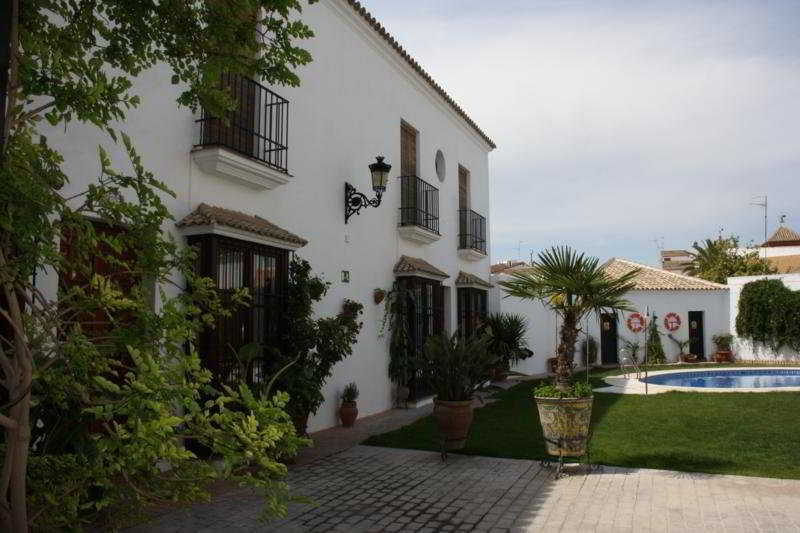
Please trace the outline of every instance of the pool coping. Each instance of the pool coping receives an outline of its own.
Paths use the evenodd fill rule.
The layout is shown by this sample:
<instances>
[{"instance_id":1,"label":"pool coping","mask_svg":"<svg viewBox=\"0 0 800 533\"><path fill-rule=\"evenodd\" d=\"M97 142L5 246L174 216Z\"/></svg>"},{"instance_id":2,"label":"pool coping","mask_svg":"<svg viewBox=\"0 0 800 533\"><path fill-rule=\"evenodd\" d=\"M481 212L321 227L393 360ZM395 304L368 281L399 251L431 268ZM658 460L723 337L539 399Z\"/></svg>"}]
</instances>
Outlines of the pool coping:
<instances>
[{"instance_id":1,"label":"pool coping","mask_svg":"<svg viewBox=\"0 0 800 533\"><path fill-rule=\"evenodd\" d=\"M658 394L672 391L693 392L728 393L751 392L759 393L772 392L800 392L800 387L739 388L701 387L692 387L661 385L650 383L646 385L640 378L618 375L603 378L610 386L593 389L597 392L627 394ZM718 372L724 370L775 370L800 369L800 366L757 366L753 367L747 366L727 367L707 367L694 369L686 368L651 371L646 375L650 376L691 372ZM628 375L635 376L635 372L629 372ZM640 376L644 375L643 371Z\"/></svg>"}]
</instances>

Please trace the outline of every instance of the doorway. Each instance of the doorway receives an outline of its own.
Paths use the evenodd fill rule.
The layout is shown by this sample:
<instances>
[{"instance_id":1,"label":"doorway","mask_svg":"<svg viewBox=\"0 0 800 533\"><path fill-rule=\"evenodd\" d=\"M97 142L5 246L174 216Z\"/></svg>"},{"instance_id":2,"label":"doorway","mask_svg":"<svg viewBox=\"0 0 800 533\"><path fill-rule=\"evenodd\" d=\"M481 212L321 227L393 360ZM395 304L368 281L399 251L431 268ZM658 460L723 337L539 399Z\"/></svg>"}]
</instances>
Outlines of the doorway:
<instances>
[{"instance_id":1,"label":"doorway","mask_svg":"<svg viewBox=\"0 0 800 533\"><path fill-rule=\"evenodd\" d=\"M704 326L703 321L704 315L704 311L688 311L689 329L690 353L701 359L705 359L704 338Z\"/></svg>"},{"instance_id":2,"label":"doorway","mask_svg":"<svg viewBox=\"0 0 800 533\"><path fill-rule=\"evenodd\" d=\"M612 313L603 313L600 320L601 336L601 363L604 365L618 364L618 346L617 323L617 316Z\"/></svg>"}]
</instances>

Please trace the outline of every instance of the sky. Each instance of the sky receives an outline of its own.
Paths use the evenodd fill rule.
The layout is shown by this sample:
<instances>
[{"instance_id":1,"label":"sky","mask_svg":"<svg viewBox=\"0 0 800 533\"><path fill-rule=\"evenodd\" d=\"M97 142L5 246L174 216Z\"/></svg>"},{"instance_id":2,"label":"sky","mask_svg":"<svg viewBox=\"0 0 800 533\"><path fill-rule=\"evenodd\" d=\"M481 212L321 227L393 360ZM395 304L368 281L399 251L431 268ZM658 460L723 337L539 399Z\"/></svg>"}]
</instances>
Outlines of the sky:
<instances>
[{"instance_id":1,"label":"sky","mask_svg":"<svg viewBox=\"0 0 800 533\"><path fill-rule=\"evenodd\" d=\"M659 249L682 249L721 232L740 236L744 243L764 240L764 209L750 204L768 195L768 233L774 232L783 213L788 226L800 232L800 1L733 1L495 0L360 0L499 146L490 155L491 212L489 217L492 261L530 257L550 245L566 244L600 258L620 257L658 266Z\"/></svg>"}]
</instances>

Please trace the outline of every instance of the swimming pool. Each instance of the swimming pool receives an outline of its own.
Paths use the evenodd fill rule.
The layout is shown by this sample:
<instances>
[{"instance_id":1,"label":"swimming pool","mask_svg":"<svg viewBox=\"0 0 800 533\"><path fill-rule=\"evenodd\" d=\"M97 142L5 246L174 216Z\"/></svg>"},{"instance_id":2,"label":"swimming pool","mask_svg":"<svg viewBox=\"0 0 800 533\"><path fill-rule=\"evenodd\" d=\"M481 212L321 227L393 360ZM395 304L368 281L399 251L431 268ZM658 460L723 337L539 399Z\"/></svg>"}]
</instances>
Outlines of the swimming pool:
<instances>
[{"instance_id":1,"label":"swimming pool","mask_svg":"<svg viewBox=\"0 0 800 533\"><path fill-rule=\"evenodd\" d=\"M765 389L800 388L800 369L771 369L726 369L698 371L676 371L660 373L652 375L647 378L647 383L652 385L678 388L723 389ZM645 382L644 377L640 381Z\"/></svg>"}]
</instances>

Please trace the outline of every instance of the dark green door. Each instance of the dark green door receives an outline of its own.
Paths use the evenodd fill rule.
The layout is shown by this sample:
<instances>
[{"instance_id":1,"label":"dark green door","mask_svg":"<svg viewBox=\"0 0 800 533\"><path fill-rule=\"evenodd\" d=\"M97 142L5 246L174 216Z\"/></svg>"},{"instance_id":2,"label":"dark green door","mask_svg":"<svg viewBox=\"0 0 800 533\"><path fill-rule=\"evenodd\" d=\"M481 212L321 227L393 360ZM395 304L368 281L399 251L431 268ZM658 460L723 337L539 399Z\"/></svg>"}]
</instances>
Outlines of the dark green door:
<instances>
[{"instance_id":1,"label":"dark green door","mask_svg":"<svg viewBox=\"0 0 800 533\"><path fill-rule=\"evenodd\" d=\"M688 313L689 327L690 353L697 356L701 359L705 359L704 340L703 311L689 311Z\"/></svg>"},{"instance_id":2,"label":"dark green door","mask_svg":"<svg viewBox=\"0 0 800 533\"><path fill-rule=\"evenodd\" d=\"M608 313L601 314L600 326L601 330L601 362L605 365L618 364L618 346L617 323L616 315Z\"/></svg>"}]
</instances>

